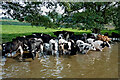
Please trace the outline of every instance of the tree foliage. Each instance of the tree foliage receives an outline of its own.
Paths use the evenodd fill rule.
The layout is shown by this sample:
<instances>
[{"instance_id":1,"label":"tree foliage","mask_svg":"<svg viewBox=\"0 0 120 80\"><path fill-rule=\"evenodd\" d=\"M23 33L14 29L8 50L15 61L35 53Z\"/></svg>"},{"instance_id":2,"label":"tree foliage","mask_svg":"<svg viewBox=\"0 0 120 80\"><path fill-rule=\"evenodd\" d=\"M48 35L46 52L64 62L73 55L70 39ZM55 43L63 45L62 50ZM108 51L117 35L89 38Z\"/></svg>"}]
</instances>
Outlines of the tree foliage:
<instances>
[{"instance_id":1,"label":"tree foliage","mask_svg":"<svg viewBox=\"0 0 120 80\"><path fill-rule=\"evenodd\" d=\"M24 2L24 4L20 4L19 2L3 2L5 3L1 3L3 11L4 10L6 10L7 11L3 14L7 14L9 15L14 19L16 19L20 21L25 21L31 23L31 25L35 25L37 26L41 25L47 27L59 27L64 24L66 24L63 26L75 28L78 27L80 29L90 29L97 28L102 29L104 24L113 23L118 29L119 27L119 21L118 16L119 6L119 2L85 2ZM63 14L59 14L57 11L57 8L60 6L64 11L64 13ZM40 8L43 7L43 6L50 10L47 13L46 11L46 15L43 15L43 13L44 11Z\"/></svg>"}]
</instances>

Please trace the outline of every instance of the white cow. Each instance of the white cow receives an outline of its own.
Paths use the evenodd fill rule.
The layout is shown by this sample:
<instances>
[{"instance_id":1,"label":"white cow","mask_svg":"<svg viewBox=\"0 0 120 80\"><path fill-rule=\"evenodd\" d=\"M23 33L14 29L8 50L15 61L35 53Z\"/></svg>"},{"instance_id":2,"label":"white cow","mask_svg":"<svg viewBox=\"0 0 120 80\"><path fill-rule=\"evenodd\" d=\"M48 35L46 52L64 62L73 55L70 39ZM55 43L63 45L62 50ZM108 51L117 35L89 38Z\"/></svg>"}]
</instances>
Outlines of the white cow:
<instances>
[{"instance_id":1,"label":"white cow","mask_svg":"<svg viewBox=\"0 0 120 80\"><path fill-rule=\"evenodd\" d=\"M107 47L111 48L110 44L108 42L104 42L100 40L98 40L92 43L96 49L97 49L101 51L105 48L103 47Z\"/></svg>"}]
</instances>

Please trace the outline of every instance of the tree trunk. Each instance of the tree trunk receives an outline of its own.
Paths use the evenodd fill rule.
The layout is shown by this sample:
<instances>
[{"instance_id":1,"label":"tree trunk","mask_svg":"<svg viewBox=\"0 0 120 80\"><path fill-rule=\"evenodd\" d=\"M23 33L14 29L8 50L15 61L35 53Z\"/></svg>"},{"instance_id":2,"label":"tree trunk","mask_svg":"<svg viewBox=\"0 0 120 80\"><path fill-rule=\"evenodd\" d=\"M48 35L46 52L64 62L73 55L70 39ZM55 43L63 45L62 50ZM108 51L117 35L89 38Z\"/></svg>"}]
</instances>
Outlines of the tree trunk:
<instances>
[{"instance_id":1,"label":"tree trunk","mask_svg":"<svg viewBox=\"0 0 120 80\"><path fill-rule=\"evenodd\" d=\"M92 33L100 33L101 30L97 28L93 28L92 31Z\"/></svg>"}]
</instances>

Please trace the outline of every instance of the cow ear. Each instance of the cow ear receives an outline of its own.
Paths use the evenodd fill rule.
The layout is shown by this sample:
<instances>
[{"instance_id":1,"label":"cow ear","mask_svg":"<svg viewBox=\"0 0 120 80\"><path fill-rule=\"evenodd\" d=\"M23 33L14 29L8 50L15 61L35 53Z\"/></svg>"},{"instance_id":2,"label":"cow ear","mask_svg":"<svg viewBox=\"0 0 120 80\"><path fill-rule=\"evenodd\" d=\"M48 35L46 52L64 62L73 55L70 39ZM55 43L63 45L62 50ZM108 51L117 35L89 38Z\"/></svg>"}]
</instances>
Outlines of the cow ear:
<instances>
[{"instance_id":1,"label":"cow ear","mask_svg":"<svg viewBox=\"0 0 120 80\"><path fill-rule=\"evenodd\" d=\"M41 33L41 36L43 36L43 33Z\"/></svg>"},{"instance_id":2,"label":"cow ear","mask_svg":"<svg viewBox=\"0 0 120 80\"><path fill-rule=\"evenodd\" d=\"M94 38L93 42L97 41L95 40Z\"/></svg>"},{"instance_id":3,"label":"cow ear","mask_svg":"<svg viewBox=\"0 0 120 80\"><path fill-rule=\"evenodd\" d=\"M26 38L26 36L22 36L25 38Z\"/></svg>"}]
</instances>

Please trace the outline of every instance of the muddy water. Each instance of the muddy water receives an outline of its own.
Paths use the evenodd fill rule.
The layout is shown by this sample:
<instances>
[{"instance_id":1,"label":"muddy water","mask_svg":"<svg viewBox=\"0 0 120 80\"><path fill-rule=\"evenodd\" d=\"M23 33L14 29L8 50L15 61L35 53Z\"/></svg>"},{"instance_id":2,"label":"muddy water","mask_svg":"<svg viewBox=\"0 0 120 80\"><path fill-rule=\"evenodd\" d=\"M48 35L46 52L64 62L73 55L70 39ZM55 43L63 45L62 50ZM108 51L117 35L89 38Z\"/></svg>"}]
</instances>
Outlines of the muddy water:
<instances>
[{"instance_id":1,"label":"muddy water","mask_svg":"<svg viewBox=\"0 0 120 80\"><path fill-rule=\"evenodd\" d=\"M36 59L34 60L28 59L27 62L19 62L16 60L11 58L7 58L7 62L6 60L5 64L2 69L3 71L2 77L5 78L118 78L118 45L120 45L120 43L113 43L115 44L111 44L112 49L106 48L101 52L99 51L90 51L88 54L84 55L78 54L74 56L62 56L58 57L50 56L46 56L48 57L44 59L44 58L40 60Z\"/></svg>"}]
</instances>

